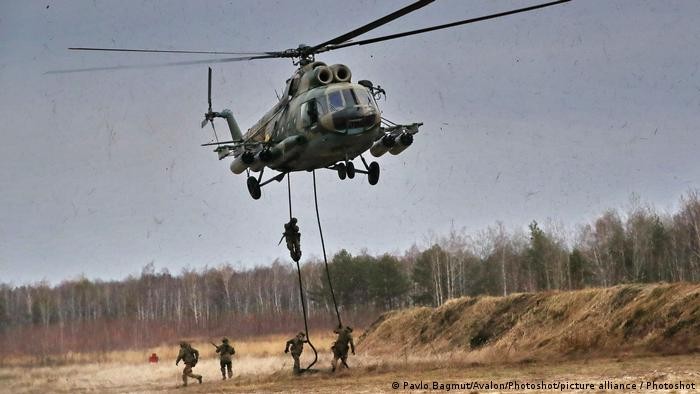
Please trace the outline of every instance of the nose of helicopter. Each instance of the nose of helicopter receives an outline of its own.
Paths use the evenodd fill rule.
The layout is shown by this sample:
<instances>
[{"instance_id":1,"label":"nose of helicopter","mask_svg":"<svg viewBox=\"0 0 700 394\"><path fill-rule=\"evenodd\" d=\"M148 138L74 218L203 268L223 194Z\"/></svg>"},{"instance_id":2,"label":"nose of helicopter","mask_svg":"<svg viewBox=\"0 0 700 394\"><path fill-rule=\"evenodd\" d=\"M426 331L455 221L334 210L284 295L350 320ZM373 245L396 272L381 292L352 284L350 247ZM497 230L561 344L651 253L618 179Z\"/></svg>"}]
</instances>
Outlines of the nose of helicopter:
<instances>
[{"instance_id":1,"label":"nose of helicopter","mask_svg":"<svg viewBox=\"0 0 700 394\"><path fill-rule=\"evenodd\" d=\"M348 134L358 134L368 130L372 129L380 123L380 118L375 108L367 105L363 106L358 105L350 108L346 108L333 114L332 119L333 127L336 131Z\"/></svg>"}]
</instances>

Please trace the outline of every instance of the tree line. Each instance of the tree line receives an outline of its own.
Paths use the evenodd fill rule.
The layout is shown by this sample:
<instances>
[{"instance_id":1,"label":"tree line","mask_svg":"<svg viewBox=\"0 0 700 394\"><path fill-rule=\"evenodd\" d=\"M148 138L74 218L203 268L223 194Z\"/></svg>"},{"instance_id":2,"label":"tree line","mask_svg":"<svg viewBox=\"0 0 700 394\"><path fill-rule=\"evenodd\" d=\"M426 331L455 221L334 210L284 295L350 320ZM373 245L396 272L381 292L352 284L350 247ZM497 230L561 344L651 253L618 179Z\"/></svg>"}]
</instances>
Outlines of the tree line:
<instances>
[{"instance_id":1,"label":"tree line","mask_svg":"<svg viewBox=\"0 0 700 394\"><path fill-rule=\"evenodd\" d=\"M401 255L353 255L343 249L330 259L328 275L323 261L311 260L302 265L302 276L312 327L333 327L335 315L330 284L345 322L360 326L368 324L382 311L416 305L438 306L450 299L467 295L506 295L511 293L601 287L630 282L700 281L700 199L697 191L690 191L681 198L678 211L670 214L659 213L652 207L634 200L627 211L610 210L570 233L552 224L542 225L533 220L525 229L508 230L500 223L476 234L457 231L431 241L429 248L412 247ZM118 281L104 281L81 278L51 286L45 282L21 286L0 285L0 347L11 353L53 353L149 346L184 337L223 335L245 336L260 333L286 333L303 327L296 269L290 262L274 261L270 265L241 269L226 265L184 270L175 276L165 269L157 272L151 263L140 274Z\"/></svg>"}]
</instances>

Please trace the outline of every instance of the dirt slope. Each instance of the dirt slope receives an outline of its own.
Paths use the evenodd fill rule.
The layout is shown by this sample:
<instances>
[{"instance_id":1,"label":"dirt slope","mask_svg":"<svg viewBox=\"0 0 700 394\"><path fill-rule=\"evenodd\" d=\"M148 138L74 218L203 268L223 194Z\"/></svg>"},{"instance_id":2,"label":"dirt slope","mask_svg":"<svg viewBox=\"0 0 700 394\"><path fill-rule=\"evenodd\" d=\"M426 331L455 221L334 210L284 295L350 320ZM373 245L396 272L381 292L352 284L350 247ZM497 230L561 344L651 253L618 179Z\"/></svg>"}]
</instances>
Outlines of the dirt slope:
<instances>
[{"instance_id":1,"label":"dirt slope","mask_svg":"<svg viewBox=\"0 0 700 394\"><path fill-rule=\"evenodd\" d=\"M363 352L380 355L389 353L397 355L428 354L447 354L468 356L475 361L509 361L562 358L582 356L659 353L664 354L700 351L700 285L684 283L670 284L645 284L623 285L602 289L587 289L578 291L516 294L505 297L470 297L453 300L437 308L416 308L386 313L371 325L357 342Z\"/></svg>"}]
</instances>

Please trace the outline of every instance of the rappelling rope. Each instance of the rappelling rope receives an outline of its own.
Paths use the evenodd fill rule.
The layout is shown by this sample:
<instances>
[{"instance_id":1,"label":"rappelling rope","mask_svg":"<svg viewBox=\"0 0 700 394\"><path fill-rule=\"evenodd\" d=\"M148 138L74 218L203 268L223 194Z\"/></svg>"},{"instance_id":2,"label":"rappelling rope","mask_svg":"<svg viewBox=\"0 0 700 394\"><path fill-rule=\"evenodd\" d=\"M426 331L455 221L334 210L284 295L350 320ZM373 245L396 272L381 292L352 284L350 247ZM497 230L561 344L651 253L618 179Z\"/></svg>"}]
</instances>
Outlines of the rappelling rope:
<instances>
[{"instance_id":1,"label":"rappelling rope","mask_svg":"<svg viewBox=\"0 0 700 394\"><path fill-rule=\"evenodd\" d=\"M342 327L342 323L337 303L334 292L330 275L325 246L320 219L318 204L315 171L316 170L312 171L313 177L314 200L317 219L318 225L322 248L325 266L325 269L332 298L338 322L338 327Z\"/></svg>"},{"instance_id":2,"label":"rappelling rope","mask_svg":"<svg viewBox=\"0 0 700 394\"><path fill-rule=\"evenodd\" d=\"M307 371L317 362L318 358L318 354L316 349L312 343L309 335L307 314L306 305L303 288L300 266L298 259L294 259L297 267L299 288L305 328L306 338L308 344L314 352L314 360L304 369L301 371ZM291 189L290 176L288 172L287 176L288 184L288 193L289 209L290 223L292 219Z\"/></svg>"}]
</instances>

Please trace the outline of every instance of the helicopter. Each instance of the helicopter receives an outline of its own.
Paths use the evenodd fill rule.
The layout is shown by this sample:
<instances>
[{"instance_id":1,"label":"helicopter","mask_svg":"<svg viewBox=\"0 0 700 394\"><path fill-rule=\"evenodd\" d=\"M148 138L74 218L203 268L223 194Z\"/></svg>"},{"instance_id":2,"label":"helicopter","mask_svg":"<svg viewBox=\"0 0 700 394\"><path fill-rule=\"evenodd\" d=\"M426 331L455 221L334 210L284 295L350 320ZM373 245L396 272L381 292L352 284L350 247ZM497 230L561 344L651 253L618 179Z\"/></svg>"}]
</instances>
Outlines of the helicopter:
<instances>
[{"instance_id":1,"label":"helicopter","mask_svg":"<svg viewBox=\"0 0 700 394\"><path fill-rule=\"evenodd\" d=\"M208 74L208 109L201 123L202 129L209 123L213 130L216 141L201 146L215 146L214 151L220 160L233 156L229 169L235 174L247 173L247 187L252 199L260 199L262 187L274 181L281 182L290 172L323 169L335 170L341 180L354 178L357 173L366 175L371 186L379 183L380 165L375 161L368 163L363 154L368 151L373 157L380 157L387 153L398 155L410 146L423 123L397 124L381 116L378 101L387 93L382 87L366 79L353 82L351 69L343 64L328 65L315 59L317 54L352 46L370 44L534 10L572 1L560 0L435 26L353 42L354 38L428 5L436 0L419 0L383 17L337 37L313 46L302 44L295 48L278 51L246 53L232 52L73 47L69 50L228 55L249 55L236 57L168 63L163 65L183 65L248 61L261 59L288 58L298 67L286 81L284 90L277 103L257 122L243 134L231 110L213 111L211 95L212 87L212 68ZM219 141L214 122L217 117L225 120L231 136L229 141ZM266 168L280 172L267 180L262 179ZM89 71L130 67L117 66L67 71ZM363 168L357 168L353 162L359 157Z\"/></svg>"}]
</instances>

